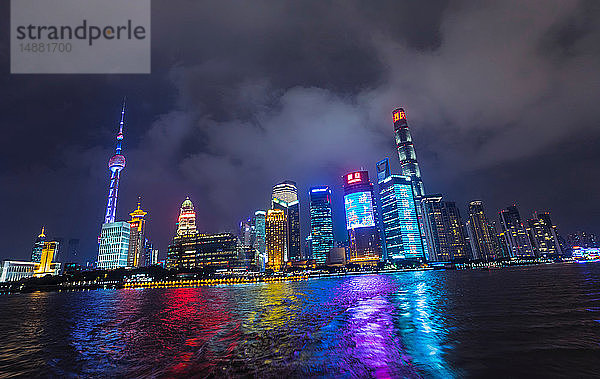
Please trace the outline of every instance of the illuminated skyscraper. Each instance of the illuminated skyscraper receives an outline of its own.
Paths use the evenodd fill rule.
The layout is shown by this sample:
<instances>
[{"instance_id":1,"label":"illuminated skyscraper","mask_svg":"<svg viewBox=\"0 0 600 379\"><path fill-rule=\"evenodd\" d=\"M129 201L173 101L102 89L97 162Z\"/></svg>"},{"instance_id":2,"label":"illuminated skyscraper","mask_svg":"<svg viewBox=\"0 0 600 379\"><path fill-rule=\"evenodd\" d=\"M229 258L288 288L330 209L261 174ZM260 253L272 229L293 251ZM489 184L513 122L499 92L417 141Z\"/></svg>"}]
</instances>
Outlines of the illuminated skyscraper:
<instances>
[{"instance_id":1,"label":"illuminated skyscraper","mask_svg":"<svg viewBox=\"0 0 600 379\"><path fill-rule=\"evenodd\" d=\"M503 236L509 251L510 257L532 257L534 254L528 234L522 221L518 210L516 206L510 206L500 212L500 220L502 228Z\"/></svg>"},{"instance_id":2,"label":"illuminated skyscraper","mask_svg":"<svg viewBox=\"0 0 600 379\"><path fill-rule=\"evenodd\" d=\"M284 211L280 209L271 209L267 211L266 218L266 240L267 268L277 272L283 270L286 263L285 258L285 254L287 242L287 226L288 224L286 215Z\"/></svg>"},{"instance_id":3,"label":"illuminated skyscraper","mask_svg":"<svg viewBox=\"0 0 600 379\"><path fill-rule=\"evenodd\" d=\"M307 242L311 245L309 252L319 265L325 264L329 250L334 247L333 229L331 199L331 191L329 187L325 186L311 187L309 192L310 204L310 223L311 227L310 242L307 238ZM311 258L308 255L306 259Z\"/></svg>"},{"instance_id":4,"label":"illuminated skyscraper","mask_svg":"<svg viewBox=\"0 0 600 379\"><path fill-rule=\"evenodd\" d=\"M292 181L287 180L273 186L272 195L272 209L282 209L286 216L287 224L287 244L284 256L284 261L293 260L301 260L300 214L300 209L296 183Z\"/></svg>"},{"instance_id":5,"label":"illuminated skyscraper","mask_svg":"<svg viewBox=\"0 0 600 379\"><path fill-rule=\"evenodd\" d=\"M433 261L449 262L456 260L465 260L471 258L471 254L470 247L467 243L467 235L463 225L459 210L454 202L442 201L442 195L425 195L421 201L424 219L427 226L427 240L429 248L429 259Z\"/></svg>"},{"instance_id":6,"label":"illuminated skyscraper","mask_svg":"<svg viewBox=\"0 0 600 379\"><path fill-rule=\"evenodd\" d=\"M556 230L556 226L552 224L549 212L535 212L533 218L527 221L528 225L527 230L536 256L562 255L562 251L559 242Z\"/></svg>"},{"instance_id":7,"label":"illuminated skyscraper","mask_svg":"<svg viewBox=\"0 0 600 379\"><path fill-rule=\"evenodd\" d=\"M498 242L497 232L492 224L486 217L482 201L471 201L469 204L469 219L467 229L474 259L479 259L485 261L492 261L502 257L502 252Z\"/></svg>"},{"instance_id":8,"label":"illuminated skyscraper","mask_svg":"<svg viewBox=\"0 0 600 379\"><path fill-rule=\"evenodd\" d=\"M35 242L32 250L31 261L34 262L40 262L45 241L46 241L46 236L44 232L44 227L42 227L41 232L38 236Z\"/></svg>"},{"instance_id":9,"label":"illuminated skyscraper","mask_svg":"<svg viewBox=\"0 0 600 379\"><path fill-rule=\"evenodd\" d=\"M255 243L255 248L257 252L258 256L257 263L261 271L264 270L267 261L266 248L266 212L262 210L256 210L254 217Z\"/></svg>"},{"instance_id":10,"label":"illuminated skyscraper","mask_svg":"<svg viewBox=\"0 0 600 379\"><path fill-rule=\"evenodd\" d=\"M104 223L111 223L115 221L119 185L120 173L124 168L126 162L125 158L122 154L123 128L124 124L125 102L123 103L119 127L119 131L116 137L116 141L117 139L115 154L109 161L108 166L111 172L111 175L107 205L105 215Z\"/></svg>"},{"instance_id":11,"label":"illuminated skyscraper","mask_svg":"<svg viewBox=\"0 0 600 379\"><path fill-rule=\"evenodd\" d=\"M130 267L142 267L146 265L144 254L145 254L146 242L145 235L145 216L148 213L140 209L142 203L138 202L136 210L130 213L131 219L129 222L131 229L130 234L128 256L128 260L127 265Z\"/></svg>"},{"instance_id":12,"label":"illuminated skyscraper","mask_svg":"<svg viewBox=\"0 0 600 379\"><path fill-rule=\"evenodd\" d=\"M409 259L423 261L425 256L418 220L412 185L410 177L405 176L391 175L387 158L377 163L378 182L382 219L382 226L384 233L386 258L390 260Z\"/></svg>"},{"instance_id":13,"label":"illuminated skyscraper","mask_svg":"<svg viewBox=\"0 0 600 379\"><path fill-rule=\"evenodd\" d=\"M127 262L129 249L129 242L131 231L130 223L122 221L124 222L113 222L103 224L99 241L99 250L97 262L97 267L101 269L113 269L127 266Z\"/></svg>"},{"instance_id":14,"label":"illuminated skyscraper","mask_svg":"<svg viewBox=\"0 0 600 379\"><path fill-rule=\"evenodd\" d=\"M373 185L369 180L368 171L358 171L346 174L343 178L344 200L346 220L346 225L349 238L349 255L348 263L374 265L382 259L382 251L375 198L373 195Z\"/></svg>"},{"instance_id":15,"label":"illuminated skyscraper","mask_svg":"<svg viewBox=\"0 0 600 379\"><path fill-rule=\"evenodd\" d=\"M180 214L178 218L176 235L179 236L189 235L193 235L198 233L196 226L196 215L193 204L189 198L190 197L186 197L180 208Z\"/></svg>"},{"instance_id":16,"label":"illuminated skyscraper","mask_svg":"<svg viewBox=\"0 0 600 379\"><path fill-rule=\"evenodd\" d=\"M397 150L401 166L401 175L410 177L412 182L415 197L421 197L425 195L424 187L422 181L418 163L411 135L409 130L405 112L403 108L397 108L392 112Z\"/></svg>"}]
</instances>

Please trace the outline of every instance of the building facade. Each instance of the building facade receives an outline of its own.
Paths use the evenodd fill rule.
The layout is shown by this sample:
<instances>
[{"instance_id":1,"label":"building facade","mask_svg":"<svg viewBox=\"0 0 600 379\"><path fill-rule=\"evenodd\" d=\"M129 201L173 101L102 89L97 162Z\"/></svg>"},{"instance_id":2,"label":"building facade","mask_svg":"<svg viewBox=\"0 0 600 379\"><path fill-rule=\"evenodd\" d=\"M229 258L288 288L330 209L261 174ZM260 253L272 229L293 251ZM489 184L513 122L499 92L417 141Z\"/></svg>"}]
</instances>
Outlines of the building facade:
<instances>
[{"instance_id":1,"label":"building facade","mask_svg":"<svg viewBox=\"0 0 600 379\"><path fill-rule=\"evenodd\" d=\"M219 268L229 268L237 264L238 256L238 239L234 234L228 233L209 234L193 233L183 235L176 235L173 240L172 244L168 246L167 259L167 269L190 270L208 267Z\"/></svg>"},{"instance_id":2,"label":"building facade","mask_svg":"<svg viewBox=\"0 0 600 379\"><path fill-rule=\"evenodd\" d=\"M130 237L127 266L137 268L146 266L146 250L145 225L146 221L145 217L147 213L141 209L141 203L137 202L137 209L130 214L131 219L129 222L131 230L130 233Z\"/></svg>"},{"instance_id":3,"label":"building facade","mask_svg":"<svg viewBox=\"0 0 600 379\"><path fill-rule=\"evenodd\" d=\"M266 220L266 244L267 262L266 267L274 271L282 271L284 268L286 263L285 254L288 243L287 242L287 228L288 226L287 217L284 211L280 209L271 209L267 211Z\"/></svg>"},{"instance_id":4,"label":"building facade","mask_svg":"<svg viewBox=\"0 0 600 379\"><path fill-rule=\"evenodd\" d=\"M130 223L122 221L124 222L116 222L106 223L102 225L99 246L99 252L97 262L97 267L100 269L113 269L127 266L131 228Z\"/></svg>"},{"instance_id":5,"label":"building facade","mask_svg":"<svg viewBox=\"0 0 600 379\"><path fill-rule=\"evenodd\" d=\"M528 233L522 221L517 207L514 205L508 207L504 210L500 211L500 222L502 229L502 234L509 252L511 258L530 257L534 257L534 252L532 248Z\"/></svg>"},{"instance_id":6,"label":"building facade","mask_svg":"<svg viewBox=\"0 0 600 379\"><path fill-rule=\"evenodd\" d=\"M34 262L40 262L43 248L46 240L46 236L44 232L45 227L42 227L41 232L38 236L35 242L32 250L31 261Z\"/></svg>"},{"instance_id":7,"label":"building facade","mask_svg":"<svg viewBox=\"0 0 600 379\"><path fill-rule=\"evenodd\" d=\"M502 252L500 248L496 231L493 225L486 216L484 209L483 202L477 200L469 202L469 219L467 229L474 259L479 259L487 262L496 260L502 257Z\"/></svg>"},{"instance_id":8,"label":"building facade","mask_svg":"<svg viewBox=\"0 0 600 379\"><path fill-rule=\"evenodd\" d=\"M326 263L328 251L333 248L334 244L333 228L331 190L329 187L325 186L311 187L309 191L310 211L310 224L311 228L310 241L307 238L307 247L309 242L310 244L310 255L305 257L307 259L311 258L316 260L317 265L322 265Z\"/></svg>"},{"instance_id":9,"label":"building facade","mask_svg":"<svg viewBox=\"0 0 600 379\"><path fill-rule=\"evenodd\" d=\"M391 175L387 159L378 163L378 182L381 211L382 226L384 237L386 259L391 261L408 259L422 261L426 259L418 219L411 178L406 176Z\"/></svg>"},{"instance_id":10,"label":"building facade","mask_svg":"<svg viewBox=\"0 0 600 379\"><path fill-rule=\"evenodd\" d=\"M527 224L527 230L536 256L540 257L555 256L562 255L562 250L560 245L556 226L552 223L550 215L548 212L535 212L532 219L528 219Z\"/></svg>"},{"instance_id":11,"label":"building facade","mask_svg":"<svg viewBox=\"0 0 600 379\"><path fill-rule=\"evenodd\" d=\"M272 192L272 209L279 209L285 212L287 223L287 243L284 255L285 261L292 260L301 260L301 246L300 223L300 207L298 195L297 186L294 181L287 180L274 185Z\"/></svg>"},{"instance_id":12,"label":"building facade","mask_svg":"<svg viewBox=\"0 0 600 379\"><path fill-rule=\"evenodd\" d=\"M374 265L382 260L382 251L377 208L374 194L373 185L369 180L368 171L358 171L346 174L343 178L344 202L346 221L346 227L349 239L348 259L348 263L352 264L367 265Z\"/></svg>"},{"instance_id":13,"label":"building facade","mask_svg":"<svg viewBox=\"0 0 600 379\"><path fill-rule=\"evenodd\" d=\"M429 248L429 259L433 261L442 262L449 262L459 260L466 260L471 258L470 246L467 242L467 234L462 222L459 210L454 202L443 201L441 194L424 196L421 200L421 204L425 221L427 241Z\"/></svg>"}]
</instances>

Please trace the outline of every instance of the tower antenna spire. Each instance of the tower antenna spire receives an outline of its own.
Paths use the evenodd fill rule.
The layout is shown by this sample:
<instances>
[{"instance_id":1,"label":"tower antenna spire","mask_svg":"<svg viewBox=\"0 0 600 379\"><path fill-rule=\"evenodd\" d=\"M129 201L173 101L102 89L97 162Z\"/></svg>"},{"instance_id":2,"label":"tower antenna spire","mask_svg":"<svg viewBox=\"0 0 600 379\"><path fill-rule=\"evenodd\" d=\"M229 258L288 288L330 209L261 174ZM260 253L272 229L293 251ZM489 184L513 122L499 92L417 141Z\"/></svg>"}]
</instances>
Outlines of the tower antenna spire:
<instances>
[{"instance_id":1,"label":"tower antenna spire","mask_svg":"<svg viewBox=\"0 0 600 379\"><path fill-rule=\"evenodd\" d=\"M116 137L117 142L116 145L115 155L110 158L108 166L111 172L111 177L110 181L109 192L106 210L104 223L111 223L115 221L116 207L117 203L120 172L124 169L126 161L124 156L122 154L122 142L124 138L123 132L125 109L125 105L126 97L123 100L119 127L119 131Z\"/></svg>"}]
</instances>

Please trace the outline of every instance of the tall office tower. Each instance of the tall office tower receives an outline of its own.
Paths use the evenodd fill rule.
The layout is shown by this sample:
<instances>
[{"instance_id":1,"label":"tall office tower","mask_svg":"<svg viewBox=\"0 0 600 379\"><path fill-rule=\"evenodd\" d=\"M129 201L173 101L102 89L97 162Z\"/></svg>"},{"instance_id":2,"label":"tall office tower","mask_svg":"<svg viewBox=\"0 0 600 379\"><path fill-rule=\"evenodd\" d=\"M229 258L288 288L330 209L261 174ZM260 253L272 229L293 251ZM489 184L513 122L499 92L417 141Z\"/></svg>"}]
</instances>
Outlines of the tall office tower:
<instances>
[{"instance_id":1,"label":"tall office tower","mask_svg":"<svg viewBox=\"0 0 600 379\"><path fill-rule=\"evenodd\" d=\"M284 210L287 221L287 244L284 256L285 261L292 260L297 260L301 259L300 217L299 212L300 210L296 182L287 180L273 186L272 195L272 208Z\"/></svg>"},{"instance_id":2,"label":"tall office tower","mask_svg":"<svg viewBox=\"0 0 600 379\"><path fill-rule=\"evenodd\" d=\"M482 201L471 201L469 204L469 219L467 228L469 235L474 259L480 259L484 261L492 261L500 258L502 255L498 241L496 230L486 217Z\"/></svg>"},{"instance_id":3,"label":"tall office tower","mask_svg":"<svg viewBox=\"0 0 600 379\"><path fill-rule=\"evenodd\" d=\"M267 211L265 228L266 232L266 248L267 262L266 266L276 272L283 270L285 265L285 254L287 243L287 228L288 224L286 215L284 211L280 209L271 209Z\"/></svg>"},{"instance_id":4,"label":"tall office tower","mask_svg":"<svg viewBox=\"0 0 600 379\"><path fill-rule=\"evenodd\" d=\"M258 256L256 260L259 267L259 270L263 271L265 267L267 261L266 250L266 212L262 210L257 210L254 215L255 242L255 249Z\"/></svg>"},{"instance_id":5,"label":"tall office tower","mask_svg":"<svg viewBox=\"0 0 600 379\"><path fill-rule=\"evenodd\" d=\"M330 249L334 247L331 199L332 194L329 186L318 186L316 187L311 187L309 191L310 211L310 220L311 232L310 236L310 245L309 249L311 254L305 257L307 259L311 258L315 259L318 265L322 265L326 263L327 255Z\"/></svg>"},{"instance_id":6,"label":"tall office tower","mask_svg":"<svg viewBox=\"0 0 600 379\"><path fill-rule=\"evenodd\" d=\"M397 108L392 112L397 150L401 165L402 175L411 177L415 197L421 197L425 195L424 187L422 181L418 163L407 121L405 112L403 108Z\"/></svg>"},{"instance_id":7,"label":"tall office tower","mask_svg":"<svg viewBox=\"0 0 600 379\"><path fill-rule=\"evenodd\" d=\"M448 228L450 239L450 255L452 260L463 260L472 259L472 254L469 243L467 241L467 233L458 208L455 202L445 201L444 206L446 216L447 230Z\"/></svg>"},{"instance_id":8,"label":"tall office tower","mask_svg":"<svg viewBox=\"0 0 600 379\"><path fill-rule=\"evenodd\" d=\"M555 224L553 226L549 212L535 212L532 219L527 220L528 226L527 230L536 256L561 255L562 253Z\"/></svg>"},{"instance_id":9,"label":"tall office tower","mask_svg":"<svg viewBox=\"0 0 600 379\"><path fill-rule=\"evenodd\" d=\"M246 219L248 220L242 221L240 222L239 233L239 237L241 245L245 247L251 247L252 245L253 223L253 219L251 218Z\"/></svg>"},{"instance_id":10,"label":"tall office tower","mask_svg":"<svg viewBox=\"0 0 600 379\"><path fill-rule=\"evenodd\" d=\"M390 174L388 158L377 163L377 172L381 211L382 227L384 232L386 260L402 260L407 259L421 261L425 259L423 246L414 198L412 182L410 177Z\"/></svg>"},{"instance_id":11,"label":"tall office tower","mask_svg":"<svg viewBox=\"0 0 600 379\"><path fill-rule=\"evenodd\" d=\"M146 240L145 235L145 217L147 213L141 209L141 203L138 201L136 210L130 213L131 219L129 222L131 229L130 234L128 255L127 266L136 268L145 266L145 260L144 256L145 252L145 244Z\"/></svg>"},{"instance_id":12,"label":"tall office tower","mask_svg":"<svg viewBox=\"0 0 600 379\"><path fill-rule=\"evenodd\" d=\"M427 225L427 235L428 245L430 249L430 260L435 261L447 262L457 260L463 260L471 258L470 246L467 242L467 235L463 225L459 210L454 202L442 201L442 195L429 195L422 198L421 202L425 221Z\"/></svg>"},{"instance_id":13,"label":"tall office tower","mask_svg":"<svg viewBox=\"0 0 600 379\"><path fill-rule=\"evenodd\" d=\"M394 127L396 145L401 166L401 175L410 177L412 182L414 196L416 203L416 208L424 250L426 259L430 259L430 255L434 255L428 251L430 249L427 236L427 225L425 221L420 199L425 196L425 192L411 134L407 123L406 114L403 108L397 108L392 112Z\"/></svg>"},{"instance_id":14,"label":"tall office tower","mask_svg":"<svg viewBox=\"0 0 600 379\"><path fill-rule=\"evenodd\" d=\"M500 212L500 219L503 235L511 257L532 257L534 254L528 234L522 221L518 210L516 206L510 206Z\"/></svg>"},{"instance_id":15,"label":"tall office tower","mask_svg":"<svg viewBox=\"0 0 600 379\"><path fill-rule=\"evenodd\" d=\"M122 221L124 222L113 222L103 224L99 241L99 250L97 262L97 267L100 269L113 269L127 266L129 246L129 242L131 231L130 223Z\"/></svg>"},{"instance_id":16,"label":"tall office tower","mask_svg":"<svg viewBox=\"0 0 600 379\"><path fill-rule=\"evenodd\" d=\"M381 246L379 224L377 214L377 208L373 194L373 185L369 180L368 171L356 171L345 175L343 188L344 192L344 199L346 222L346 226L349 238L349 255L348 263L364 265L376 265L382 258L382 250Z\"/></svg>"},{"instance_id":17,"label":"tall office tower","mask_svg":"<svg viewBox=\"0 0 600 379\"><path fill-rule=\"evenodd\" d=\"M45 241L46 241L46 236L44 232L44 227L42 227L41 232L38 236L35 242L32 250L31 261L34 262L40 262Z\"/></svg>"},{"instance_id":18,"label":"tall office tower","mask_svg":"<svg viewBox=\"0 0 600 379\"><path fill-rule=\"evenodd\" d=\"M577 231L579 232L572 233L567 236L566 242L568 247L576 247L589 248L600 247L599 241L595 234L582 231Z\"/></svg>"},{"instance_id":19,"label":"tall office tower","mask_svg":"<svg viewBox=\"0 0 600 379\"><path fill-rule=\"evenodd\" d=\"M116 141L117 139L115 154L109 161L108 166L111 172L111 175L107 205L105 215L104 223L111 223L115 221L116 210L117 204L120 173L124 169L126 161L124 156L122 154L123 128L124 124L125 102L123 102L119 127L119 131L116 137Z\"/></svg>"},{"instance_id":20,"label":"tall office tower","mask_svg":"<svg viewBox=\"0 0 600 379\"><path fill-rule=\"evenodd\" d=\"M194 206L189 197L186 197L180 208L180 214L178 218L176 235L178 236L193 235L198 233L196 226L196 215L195 211Z\"/></svg>"}]
</instances>

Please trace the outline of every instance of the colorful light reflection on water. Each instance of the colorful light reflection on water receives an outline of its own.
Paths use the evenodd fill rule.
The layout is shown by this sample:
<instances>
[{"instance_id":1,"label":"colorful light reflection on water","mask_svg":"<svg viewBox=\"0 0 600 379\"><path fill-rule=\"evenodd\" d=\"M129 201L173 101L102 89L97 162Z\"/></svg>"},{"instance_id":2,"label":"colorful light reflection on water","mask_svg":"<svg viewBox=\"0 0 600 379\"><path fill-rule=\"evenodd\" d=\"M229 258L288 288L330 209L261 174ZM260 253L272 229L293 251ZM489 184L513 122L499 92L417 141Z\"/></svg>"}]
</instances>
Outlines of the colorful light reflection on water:
<instances>
[{"instance_id":1,"label":"colorful light reflection on water","mask_svg":"<svg viewBox=\"0 0 600 379\"><path fill-rule=\"evenodd\" d=\"M125 376L130 377L249 376L272 377L454 377L471 376L557 373L586 375L600 370L599 353L600 265L572 265L508 270L449 272L411 272L388 275L365 275L291 282L214 287L23 294L0 297L0 374L31 376Z\"/></svg>"}]
</instances>

